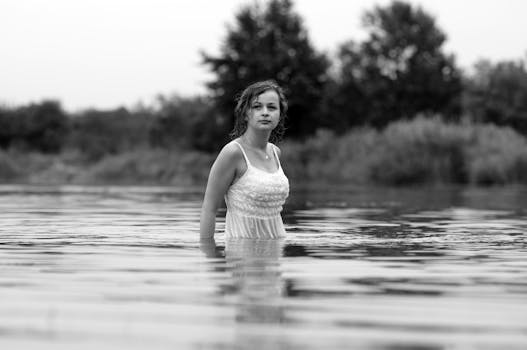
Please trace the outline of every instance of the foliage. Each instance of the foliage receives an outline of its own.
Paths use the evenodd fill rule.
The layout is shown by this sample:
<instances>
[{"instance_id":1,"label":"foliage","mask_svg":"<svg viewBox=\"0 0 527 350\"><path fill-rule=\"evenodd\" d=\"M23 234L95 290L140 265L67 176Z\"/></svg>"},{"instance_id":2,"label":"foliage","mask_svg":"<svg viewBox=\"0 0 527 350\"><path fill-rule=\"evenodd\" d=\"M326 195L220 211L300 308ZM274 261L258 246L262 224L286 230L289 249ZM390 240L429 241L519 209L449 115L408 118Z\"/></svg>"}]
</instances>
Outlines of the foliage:
<instances>
[{"instance_id":1,"label":"foliage","mask_svg":"<svg viewBox=\"0 0 527 350\"><path fill-rule=\"evenodd\" d=\"M221 139L224 136L217 133L222 130L215 124L214 111L209 99L198 96L197 97L185 98L179 96L175 96L168 98L161 95L158 98L158 108L153 112L155 120L150 131L150 143L153 147L170 149L173 148L189 148L211 152L215 150L214 144L213 140Z\"/></svg>"},{"instance_id":2,"label":"foliage","mask_svg":"<svg viewBox=\"0 0 527 350\"><path fill-rule=\"evenodd\" d=\"M204 62L216 76L214 80L208 84L219 112L217 124L225 138L233 124L234 98L249 84L259 80L274 79L285 89L289 104L287 127L289 135L299 137L312 133L321 123L320 115L317 111L327 76L328 61L325 55L316 52L311 44L301 18L294 10L291 0L270 0L263 9L257 2L245 7L236 15L236 25L229 27L219 56L203 54Z\"/></svg>"},{"instance_id":3,"label":"foliage","mask_svg":"<svg viewBox=\"0 0 527 350\"><path fill-rule=\"evenodd\" d=\"M371 11L366 12L363 18L363 24L369 34L368 38L361 43L349 42L341 46L338 55L339 64L336 82L327 96L328 110L339 119L331 121L336 130L345 130L353 126L366 124L381 127L396 119L411 118L420 113L441 113L451 118L459 113L459 98L461 90L460 74L454 64L454 58L443 53L442 46L446 39L445 35L437 26L433 17L419 7L415 8L405 2L395 1L385 7L376 7Z\"/></svg>"},{"instance_id":4,"label":"foliage","mask_svg":"<svg viewBox=\"0 0 527 350\"><path fill-rule=\"evenodd\" d=\"M409 121L399 121L392 123L382 131L370 127L356 128L338 136L327 130L319 130L315 136L303 141L288 139L281 145L284 170L294 184L309 183L399 185L449 183L484 185L522 183L527 185L527 138L509 128L489 124L446 122L439 117L429 118L422 117ZM215 155L175 147L171 149L151 149L139 148L112 154L106 154L96 162L82 161L83 153L69 151L54 155L19 151L0 152L0 180L7 181L38 183L117 184L144 184L203 185Z\"/></svg>"},{"instance_id":5,"label":"foliage","mask_svg":"<svg viewBox=\"0 0 527 350\"><path fill-rule=\"evenodd\" d=\"M475 73L470 77L466 79L464 94L464 107L467 113L475 120L481 122L491 122L496 124L509 126L519 131L524 134L527 134L527 72L524 62L505 61L494 64L486 60L481 60L475 66Z\"/></svg>"},{"instance_id":6,"label":"foliage","mask_svg":"<svg viewBox=\"0 0 527 350\"><path fill-rule=\"evenodd\" d=\"M144 115L130 112L124 108L120 108L115 110L106 111L88 110L83 112L79 115L72 117L71 123L72 125L69 137L68 146L73 149L76 149L83 153L88 160L97 160L107 154L114 154L134 149L148 146L149 138L149 131L153 120L148 115Z\"/></svg>"},{"instance_id":7,"label":"foliage","mask_svg":"<svg viewBox=\"0 0 527 350\"><path fill-rule=\"evenodd\" d=\"M400 121L392 123L382 132L380 141L371 163L369 172L373 181L388 184L406 184L428 182L461 183L467 183L467 176L465 166L464 151L468 147L471 137L470 130L459 124L443 122L440 117L430 118L419 117L412 121Z\"/></svg>"},{"instance_id":8,"label":"foliage","mask_svg":"<svg viewBox=\"0 0 527 350\"><path fill-rule=\"evenodd\" d=\"M14 160L10 156L4 152L0 150L0 181L10 181L15 179L20 176L21 172Z\"/></svg>"},{"instance_id":9,"label":"foliage","mask_svg":"<svg viewBox=\"0 0 527 350\"><path fill-rule=\"evenodd\" d=\"M142 149L136 149L112 155L108 154L97 161L85 162L81 153L67 151L57 154L45 154L37 152L0 151L0 181L5 182L40 184L126 184L203 185L206 179L214 157L210 154L188 150Z\"/></svg>"},{"instance_id":10,"label":"foliage","mask_svg":"<svg viewBox=\"0 0 527 350\"><path fill-rule=\"evenodd\" d=\"M472 124L473 132L473 136L472 141L469 146L465 151L465 161L468 177L468 182L478 184L497 184L520 183L527 183L527 138L521 136L515 131L508 127L500 127L490 124Z\"/></svg>"},{"instance_id":11,"label":"foliage","mask_svg":"<svg viewBox=\"0 0 527 350\"><path fill-rule=\"evenodd\" d=\"M186 150L143 150L128 151L117 155L111 155L104 158L75 178L74 183L87 183L152 184L193 185L197 183L202 184L206 181L209 169L213 160L211 155L199 152Z\"/></svg>"},{"instance_id":12,"label":"foliage","mask_svg":"<svg viewBox=\"0 0 527 350\"><path fill-rule=\"evenodd\" d=\"M58 101L45 101L18 107L0 107L0 180L7 181L94 183L192 183L206 180L213 154L225 143L232 124L235 96L249 84L257 80L273 78L286 89L290 105L287 134L295 137L282 144L284 168L293 181L325 181L364 184L368 183L397 185L420 183L501 184L518 182L527 183L527 139L516 132L527 134L527 73L524 62L478 62L474 74L466 76L463 87L453 58L441 50L447 36L437 27L434 19L420 8L398 1L365 13L363 22L370 36L361 43L350 41L340 47L335 77L328 79L328 59L312 47L300 16L296 14L290 0L271 0L262 5L256 2L242 8L236 16L234 25L229 27L218 57L203 53L203 61L216 76L208 85L213 99L201 97L159 96L156 107L132 110L121 108L105 111L89 110L72 115L64 112ZM458 119L462 87L465 120Z\"/></svg>"},{"instance_id":13,"label":"foliage","mask_svg":"<svg viewBox=\"0 0 527 350\"><path fill-rule=\"evenodd\" d=\"M319 132L315 137L303 142L285 142L282 146L284 169L294 180L311 182L321 181L335 183L362 184L404 185L420 183L452 183L485 185L494 184L527 183L527 139L509 128L498 127L488 124L446 122L440 117L428 118L421 117L410 121L399 121L392 123L381 132L371 128L354 129L340 136L336 136L330 131Z\"/></svg>"},{"instance_id":14,"label":"foliage","mask_svg":"<svg viewBox=\"0 0 527 350\"><path fill-rule=\"evenodd\" d=\"M37 150L48 153L55 153L60 151L63 146L65 138L69 130L69 119L61 107L60 103L56 101L44 101L40 103L33 103L28 105L15 108L0 108L0 147L5 149L12 148L31 150Z\"/></svg>"}]
</instances>

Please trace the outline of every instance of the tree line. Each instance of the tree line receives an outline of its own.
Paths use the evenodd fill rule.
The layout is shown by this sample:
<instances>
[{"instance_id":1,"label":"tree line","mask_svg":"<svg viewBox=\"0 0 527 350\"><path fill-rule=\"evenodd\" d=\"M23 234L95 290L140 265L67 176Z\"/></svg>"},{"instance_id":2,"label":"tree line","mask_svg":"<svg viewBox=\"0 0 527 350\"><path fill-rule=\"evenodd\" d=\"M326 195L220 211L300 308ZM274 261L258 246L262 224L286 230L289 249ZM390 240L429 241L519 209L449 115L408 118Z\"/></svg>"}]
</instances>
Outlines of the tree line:
<instances>
[{"instance_id":1,"label":"tree line","mask_svg":"<svg viewBox=\"0 0 527 350\"><path fill-rule=\"evenodd\" d=\"M380 129L395 121L437 115L449 121L458 121L462 119L511 127L527 135L527 73L524 60L499 62L479 61L471 73L464 73L456 64L454 56L445 52L443 46L447 38L432 16L420 7L396 0L385 6L376 6L363 14L362 22L368 36L362 41L349 40L338 47L336 58L317 50L310 41L309 34L291 0L272 0L263 4L254 2L244 7L235 15L234 22L228 27L217 56L202 51L203 65L212 72L214 77L207 85L209 96L159 96L154 106L130 109L122 108L107 111L89 110L73 114L65 112L58 101L45 101L17 107L0 106L0 148L58 153L65 149L78 149L88 160L97 160L105 155L142 147L192 149L215 153L226 142L233 123L233 111L236 97L249 83L264 79L274 79L285 88L289 103L286 137L301 140L311 136L319 129L328 129L339 135L357 127L371 126Z\"/></svg>"}]
</instances>

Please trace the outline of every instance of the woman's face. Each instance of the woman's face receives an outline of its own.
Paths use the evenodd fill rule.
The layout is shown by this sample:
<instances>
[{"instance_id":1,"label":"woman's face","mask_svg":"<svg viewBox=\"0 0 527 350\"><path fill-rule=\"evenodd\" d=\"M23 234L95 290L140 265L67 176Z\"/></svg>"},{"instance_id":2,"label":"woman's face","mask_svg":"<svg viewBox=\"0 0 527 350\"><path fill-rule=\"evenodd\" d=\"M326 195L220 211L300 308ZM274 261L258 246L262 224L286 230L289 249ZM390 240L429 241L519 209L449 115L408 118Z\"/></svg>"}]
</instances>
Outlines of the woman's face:
<instances>
[{"instance_id":1,"label":"woman's face","mask_svg":"<svg viewBox=\"0 0 527 350\"><path fill-rule=\"evenodd\" d=\"M247 117L247 128L253 128L256 130L267 130L272 131L278 124L280 120L280 101L277 92L271 89L264 92L256 97L251 103Z\"/></svg>"}]
</instances>

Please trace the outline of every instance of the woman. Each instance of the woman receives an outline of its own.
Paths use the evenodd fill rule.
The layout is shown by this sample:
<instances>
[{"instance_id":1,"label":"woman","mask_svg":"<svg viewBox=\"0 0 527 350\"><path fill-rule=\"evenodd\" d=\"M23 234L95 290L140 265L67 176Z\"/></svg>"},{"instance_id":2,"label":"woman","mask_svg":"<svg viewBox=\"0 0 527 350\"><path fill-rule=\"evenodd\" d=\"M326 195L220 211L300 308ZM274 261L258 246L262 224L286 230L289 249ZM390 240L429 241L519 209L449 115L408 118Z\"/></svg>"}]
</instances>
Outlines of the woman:
<instances>
[{"instance_id":1,"label":"woman","mask_svg":"<svg viewBox=\"0 0 527 350\"><path fill-rule=\"evenodd\" d=\"M244 90L237 102L235 110L235 125L231 142L224 146L211 168L202 207L200 225L200 236L203 241L214 237L216 212L224 197L227 207L225 230L226 238L261 238L265 239L282 237L285 232L280 214L282 207L289 192L289 182L282 169L279 158L280 152L278 147L268 141L277 141L283 133L287 104L283 91L274 81L263 81L252 84Z\"/></svg>"}]
</instances>

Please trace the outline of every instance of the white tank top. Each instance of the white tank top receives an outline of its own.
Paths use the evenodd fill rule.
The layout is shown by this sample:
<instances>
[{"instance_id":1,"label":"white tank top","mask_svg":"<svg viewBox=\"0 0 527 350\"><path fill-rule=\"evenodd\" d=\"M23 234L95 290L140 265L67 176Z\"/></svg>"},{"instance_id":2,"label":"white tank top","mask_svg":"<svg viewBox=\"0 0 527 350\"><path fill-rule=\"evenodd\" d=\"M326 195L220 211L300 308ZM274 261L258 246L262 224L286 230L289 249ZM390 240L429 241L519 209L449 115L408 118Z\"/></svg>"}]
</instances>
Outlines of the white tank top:
<instances>
[{"instance_id":1,"label":"white tank top","mask_svg":"<svg viewBox=\"0 0 527 350\"><path fill-rule=\"evenodd\" d=\"M225 196L225 200L227 207L225 230L225 238L256 238L263 239L284 237L285 231L280 213L289 193L289 182L283 171L274 145L272 145L274 155L278 163L278 170L272 173L252 166L241 144L233 140L240 147L247 165L247 170L228 190Z\"/></svg>"}]
</instances>

